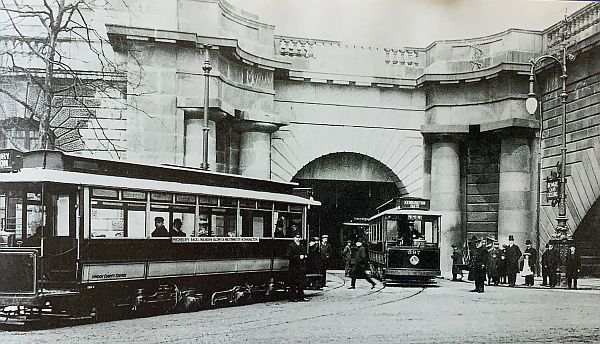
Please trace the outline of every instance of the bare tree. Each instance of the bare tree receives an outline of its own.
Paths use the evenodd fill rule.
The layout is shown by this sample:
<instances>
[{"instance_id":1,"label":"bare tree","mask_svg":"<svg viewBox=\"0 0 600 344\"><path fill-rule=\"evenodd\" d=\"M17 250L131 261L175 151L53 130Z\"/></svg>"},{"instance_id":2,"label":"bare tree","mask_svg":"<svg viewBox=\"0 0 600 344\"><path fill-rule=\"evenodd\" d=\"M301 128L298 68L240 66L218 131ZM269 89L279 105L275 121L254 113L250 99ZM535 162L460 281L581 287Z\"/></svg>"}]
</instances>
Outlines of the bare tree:
<instances>
[{"instance_id":1,"label":"bare tree","mask_svg":"<svg viewBox=\"0 0 600 344\"><path fill-rule=\"evenodd\" d=\"M121 149L114 144L102 119L97 116L102 100L111 100L117 111L123 111L127 106L127 68L120 65L109 44L98 28L94 27L89 20L97 11L108 10L111 4L105 0L0 0L0 32L7 32L0 36L0 95L20 105L23 109L8 109L0 107L1 122L0 135L9 136L7 130L20 123L38 131L35 140L38 148L70 150L86 149L88 142L81 137L82 128L92 132L105 150L118 156ZM14 115L19 110L24 112L20 115Z\"/></svg>"}]
</instances>

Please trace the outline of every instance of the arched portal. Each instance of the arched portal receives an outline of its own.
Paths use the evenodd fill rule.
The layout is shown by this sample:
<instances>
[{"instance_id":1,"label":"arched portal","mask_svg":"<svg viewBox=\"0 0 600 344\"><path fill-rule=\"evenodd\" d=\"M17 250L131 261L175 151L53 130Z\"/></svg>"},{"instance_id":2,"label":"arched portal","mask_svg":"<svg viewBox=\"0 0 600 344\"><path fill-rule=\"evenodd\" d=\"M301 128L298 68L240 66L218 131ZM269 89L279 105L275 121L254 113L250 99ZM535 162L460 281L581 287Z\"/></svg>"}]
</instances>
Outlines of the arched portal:
<instances>
[{"instance_id":1,"label":"arched portal","mask_svg":"<svg viewBox=\"0 0 600 344\"><path fill-rule=\"evenodd\" d=\"M309 219L310 236L317 237L327 234L333 250L333 259L329 266L338 268L342 267L340 254L345 238L342 232L342 224L355 218L367 218L375 214L376 207L396 196L400 196L403 189L402 183L393 171L382 163L368 156L356 153L342 152L324 155L312 161L299 170L292 180L299 183L301 187L309 187L313 189L313 197L321 202L322 206L313 210Z\"/></svg>"}]
</instances>

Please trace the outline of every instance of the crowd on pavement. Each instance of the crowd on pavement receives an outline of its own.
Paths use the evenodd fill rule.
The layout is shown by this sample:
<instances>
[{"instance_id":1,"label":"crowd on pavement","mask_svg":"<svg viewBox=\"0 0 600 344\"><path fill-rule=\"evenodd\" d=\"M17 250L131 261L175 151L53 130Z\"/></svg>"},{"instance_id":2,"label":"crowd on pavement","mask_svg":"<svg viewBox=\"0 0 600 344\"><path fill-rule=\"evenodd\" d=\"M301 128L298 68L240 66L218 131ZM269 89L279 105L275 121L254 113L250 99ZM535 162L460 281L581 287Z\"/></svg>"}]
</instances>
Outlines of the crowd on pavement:
<instances>
[{"instance_id":1,"label":"crowd on pavement","mask_svg":"<svg viewBox=\"0 0 600 344\"><path fill-rule=\"evenodd\" d=\"M515 287L518 275L524 278L523 285L528 286L533 286L538 262L538 253L529 239L525 243L526 248L523 252L515 243L513 235L509 235L508 243L501 248L497 240L488 245L485 238L480 239L473 237L467 247L468 255L464 256L458 244L452 245L453 251L451 257L453 262L452 273L452 280L457 282L459 274L463 279L463 270L465 267L468 271L468 281L474 281L475 287L472 292L484 293L486 278L488 286L492 285L497 286L501 284L506 284L510 287ZM549 242L541 256L542 286L557 287L560 259L560 252ZM577 282L581 268L581 260L579 254L574 245L571 245L565 257L564 262L568 289L577 289Z\"/></svg>"}]
</instances>

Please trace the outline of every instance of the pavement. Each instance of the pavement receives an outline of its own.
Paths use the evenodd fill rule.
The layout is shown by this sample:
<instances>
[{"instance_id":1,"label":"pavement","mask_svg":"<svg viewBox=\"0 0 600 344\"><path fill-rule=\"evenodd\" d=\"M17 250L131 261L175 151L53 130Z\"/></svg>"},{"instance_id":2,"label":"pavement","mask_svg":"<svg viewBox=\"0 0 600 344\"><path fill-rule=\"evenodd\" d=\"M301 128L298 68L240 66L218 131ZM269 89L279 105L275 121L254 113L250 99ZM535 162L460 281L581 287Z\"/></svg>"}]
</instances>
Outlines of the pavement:
<instances>
[{"instance_id":1,"label":"pavement","mask_svg":"<svg viewBox=\"0 0 600 344\"><path fill-rule=\"evenodd\" d=\"M560 289L568 290L566 286L556 286L555 288L551 288L548 286L542 286L542 277L534 277L534 286L528 286L524 285L524 278L517 275L517 285L513 288L534 289L547 289L562 290ZM600 278L583 277L578 279L578 290L600 290ZM334 284L344 277L344 270L328 270L328 286L331 287L330 281L334 283ZM463 279L458 281L465 283L475 283L467 280L467 273L465 272ZM510 288L507 284L501 284L496 287L503 287ZM487 281L486 284L487 287Z\"/></svg>"},{"instance_id":2,"label":"pavement","mask_svg":"<svg viewBox=\"0 0 600 344\"><path fill-rule=\"evenodd\" d=\"M542 286L543 281L542 277L534 277L534 286L528 286L524 285L524 278L517 276L517 283L514 288L533 289L549 289L562 290L560 289L568 290L567 286L558 285L554 288L550 288L549 286ZM600 290L600 278L590 278L586 277L584 278L579 278L577 284L579 290ZM464 278L459 282L474 283L473 281L467 281L467 275L465 272ZM507 284L501 284L496 287L503 287L510 288ZM487 281L486 284L487 287Z\"/></svg>"}]
</instances>

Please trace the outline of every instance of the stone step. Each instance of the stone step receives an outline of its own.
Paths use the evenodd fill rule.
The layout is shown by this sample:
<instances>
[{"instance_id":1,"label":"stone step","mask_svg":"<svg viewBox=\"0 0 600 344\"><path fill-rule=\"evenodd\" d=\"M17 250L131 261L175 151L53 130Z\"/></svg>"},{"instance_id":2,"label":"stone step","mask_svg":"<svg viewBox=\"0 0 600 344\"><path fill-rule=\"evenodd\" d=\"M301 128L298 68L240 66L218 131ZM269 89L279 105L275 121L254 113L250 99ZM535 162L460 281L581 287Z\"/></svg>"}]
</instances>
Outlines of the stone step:
<instances>
[{"instance_id":1,"label":"stone step","mask_svg":"<svg viewBox=\"0 0 600 344\"><path fill-rule=\"evenodd\" d=\"M581 276L590 277L600 277L600 264L586 265L582 265L581 272Z\"/></svg>"},{"instance_id":2,"label":"stone step","mask_svg":"<svg viewBox=\"0 0 600 344\"><path fill-rule=\"evenodd\" d=\"M582 265L593 265L600 264L600 255L581 255L581 261Z\"/></svg>"}]
</instances>

